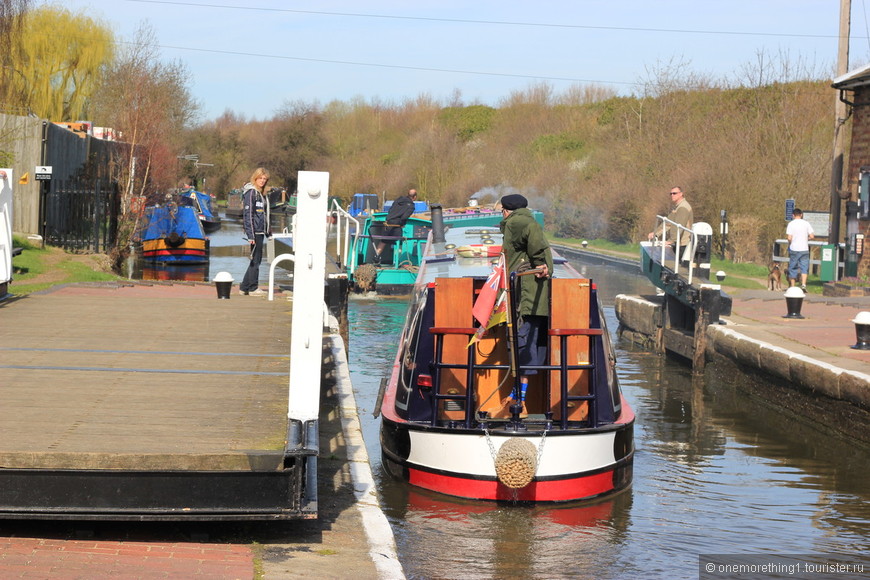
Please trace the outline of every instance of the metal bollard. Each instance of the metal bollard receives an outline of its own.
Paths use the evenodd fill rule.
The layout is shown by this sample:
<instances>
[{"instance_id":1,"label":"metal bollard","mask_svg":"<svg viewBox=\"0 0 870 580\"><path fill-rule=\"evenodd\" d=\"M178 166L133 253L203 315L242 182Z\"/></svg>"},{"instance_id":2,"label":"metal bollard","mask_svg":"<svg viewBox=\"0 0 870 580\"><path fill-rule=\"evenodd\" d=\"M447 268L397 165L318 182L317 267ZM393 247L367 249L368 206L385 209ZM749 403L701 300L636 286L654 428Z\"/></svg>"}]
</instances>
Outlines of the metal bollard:
<instances>
[{"instance_id":1,"label":"metal bollard","mask_svg":"<svg viewBox=\"0 0 870 580\"><path fill-rule=\"evenodd\" d=\"M231 290L234 279L230 273L223 271L217 274L214 279L218 299L230 299Z\"/></svg>"},{"instance_id":2,"label":"metal bollard","mask_svg":"<svg viewBox=\"0 0 870 580\"><path fill-rule=\"evenodd\" d=\"M864 311L858 313L852 321L855 324L857 343L850 348L861 350L870 350L870 312Z\"/></svg>"},{"instance_id":3,"label":"metal bollard","mask_svg":"<svg viewBox=\"0 0 870 580\"><path fill-rule=\"evenodd\" d=\"M790 287L785 293L786 302L788 311L788 314L783 316L783 318L801 319L806 318L800 314L805 293L798 287Z\"/></svg>"}]
</instances>

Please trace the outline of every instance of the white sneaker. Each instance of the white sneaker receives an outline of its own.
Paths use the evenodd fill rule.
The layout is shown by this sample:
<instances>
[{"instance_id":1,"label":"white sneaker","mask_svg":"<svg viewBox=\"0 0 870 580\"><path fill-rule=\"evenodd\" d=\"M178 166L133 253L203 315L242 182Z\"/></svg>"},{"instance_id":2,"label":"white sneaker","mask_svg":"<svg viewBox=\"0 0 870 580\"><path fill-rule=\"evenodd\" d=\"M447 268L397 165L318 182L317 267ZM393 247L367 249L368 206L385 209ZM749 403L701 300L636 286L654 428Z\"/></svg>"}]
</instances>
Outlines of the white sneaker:
<instances>
[{"instance_id":1,"label":"white sneaker","mask_svg":"<svg viewBox=\"0 0 870 580\"><path fill-rule=\"evenodd\" d=\"M250 291L246 294L253 296L264 296L268 294L269 293L261 289L255 289L257 290Z\"/></svg>"}]
</instances>

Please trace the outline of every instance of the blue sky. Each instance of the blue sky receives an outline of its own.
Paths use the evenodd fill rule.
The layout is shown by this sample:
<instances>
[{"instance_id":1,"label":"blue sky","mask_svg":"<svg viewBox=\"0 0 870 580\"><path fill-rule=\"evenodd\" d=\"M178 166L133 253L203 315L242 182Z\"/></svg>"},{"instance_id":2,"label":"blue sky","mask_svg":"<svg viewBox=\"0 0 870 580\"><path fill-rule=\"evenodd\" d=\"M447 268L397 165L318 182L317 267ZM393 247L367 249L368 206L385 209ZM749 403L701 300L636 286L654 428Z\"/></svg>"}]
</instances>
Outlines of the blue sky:
<instances>
[{"instance_id":1,"label":"blue sky","mask_svg":"<svg viewBox=\"0 0 870 580\"><path fill-rule=\"evenodd\" d=\"M64 0L63 5L104 21L112 27L120 40L130 40L142 22L152 26L164 60L182 60L192 74L191 92L202 105L204 118L214 118L228 109L251 118L267 118L285 103L360 99L394 105L422 94L444 102L459 94L463 103L498 105L500 100L539 82L547 82L558 95L576 84L599 84L625 94L640 94L642 83L670 62L683 63L682 71L736 82L755 66L761 53L767 58L783 56L794 68L809 68L825 79L835 76L840 1L834 0L547 0L530 1L480 0L399 1L395 0L191 0L184 2L152 0ZM869 52L867 0L852 0L850 69L867 63Z\"/></svg>"}]
</instances>

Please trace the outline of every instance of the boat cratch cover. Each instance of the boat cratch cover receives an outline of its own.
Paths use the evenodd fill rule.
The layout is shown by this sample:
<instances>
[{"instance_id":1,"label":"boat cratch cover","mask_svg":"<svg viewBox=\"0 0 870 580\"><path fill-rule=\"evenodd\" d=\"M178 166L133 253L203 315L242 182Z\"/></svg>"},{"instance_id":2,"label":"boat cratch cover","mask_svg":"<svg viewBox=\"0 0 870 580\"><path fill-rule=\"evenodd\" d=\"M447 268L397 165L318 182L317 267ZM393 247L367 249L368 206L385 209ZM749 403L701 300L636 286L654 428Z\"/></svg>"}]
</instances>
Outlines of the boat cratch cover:
<instances>
[{"instance_id":1,"label":"boat cratch cover","mask_svg":"<svg viewBox=\"0 0 870 580\"><path fill-rule=\"evenodd\" d=\"M147 225L142 236L143 250L143 258L151 261L192 263L208 261L208 245L200 221L194 208L190 206L177 206L173 204L146 208Z\"/></svg>"}]
</instances>

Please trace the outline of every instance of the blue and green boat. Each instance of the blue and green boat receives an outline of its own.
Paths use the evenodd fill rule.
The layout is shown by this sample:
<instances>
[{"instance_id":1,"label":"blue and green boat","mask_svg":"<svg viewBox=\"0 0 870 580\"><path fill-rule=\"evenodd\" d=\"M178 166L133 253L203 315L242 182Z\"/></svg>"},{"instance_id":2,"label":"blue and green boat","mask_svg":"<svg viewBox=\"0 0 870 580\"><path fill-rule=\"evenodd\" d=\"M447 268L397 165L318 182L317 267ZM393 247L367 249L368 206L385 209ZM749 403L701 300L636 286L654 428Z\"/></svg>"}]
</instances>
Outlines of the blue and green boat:
<instances>
[{"instance_id":1,"label":"blue and green boat","mask_svg":"<svg viewBox=\"0 0 870 580\"><path fill-rule=\"evenodd\" d=\"M411 292L429 235L432 229L432 219L431 210L413 214L402 228L401 236L387 236L385 222L387 212L376 212L365 219L348 255L345 266L353 288L359 292L375 292L381 295L405 295ZM445 227L476 227L497 229L502 217L501 212L490 206L471 206L462 208L448 208L442 210L442 217ZM375 264L375 247L380 240L387 243L381 254L380 264ZM543 225L543 212L534 211L536 219Z\"/></svg>"}]
</instances>

